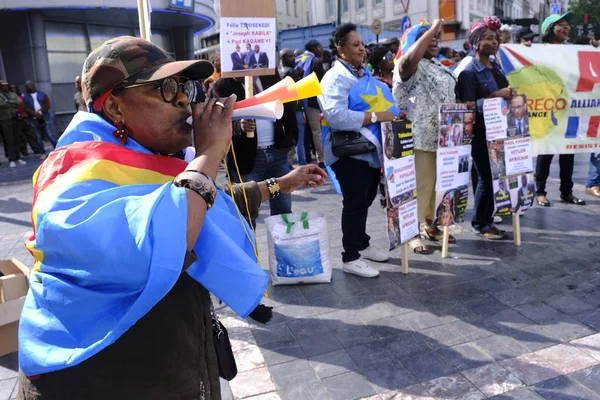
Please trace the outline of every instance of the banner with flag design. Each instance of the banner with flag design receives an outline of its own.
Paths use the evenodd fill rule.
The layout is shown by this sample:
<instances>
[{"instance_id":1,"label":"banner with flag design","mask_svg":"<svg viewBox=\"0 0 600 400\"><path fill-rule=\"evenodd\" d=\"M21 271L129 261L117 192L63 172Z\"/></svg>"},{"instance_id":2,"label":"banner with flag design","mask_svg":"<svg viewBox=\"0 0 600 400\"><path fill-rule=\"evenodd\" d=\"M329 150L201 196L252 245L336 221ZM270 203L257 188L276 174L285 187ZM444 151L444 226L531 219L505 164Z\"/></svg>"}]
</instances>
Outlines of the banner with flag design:
<instances>
[{"instance_id":1,"label":"banner with flag design","mask_svg":"<svg viewBox=\"0 0 600 400\"><path fill-rule=\"evenodd\" d=\"M499 56L510 84L518 93L527 95L530 129L534 154L565 154L595 152L600 151L600 50L591 46L577 45L561 45L535 44L530 47L519 45L502 45Z\"/></svg>"}]
</instances>

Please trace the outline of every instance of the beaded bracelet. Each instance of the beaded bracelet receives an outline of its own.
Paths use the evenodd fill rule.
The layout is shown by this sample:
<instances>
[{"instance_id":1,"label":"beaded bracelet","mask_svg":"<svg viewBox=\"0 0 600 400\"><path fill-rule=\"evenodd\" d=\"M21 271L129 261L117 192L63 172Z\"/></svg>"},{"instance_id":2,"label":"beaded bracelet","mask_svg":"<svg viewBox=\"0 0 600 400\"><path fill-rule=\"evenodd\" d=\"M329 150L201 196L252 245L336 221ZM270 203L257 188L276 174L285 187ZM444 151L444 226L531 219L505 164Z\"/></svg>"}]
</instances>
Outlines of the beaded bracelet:
<instances>
[{"instance_id":1,"label":"beaded bracelet","mask_svg":"<svg viewBox=\"0 0 600 400\"><path fill-rule=\"evenodd\" d=\"M273 199L279 196L281 193L280 187L278 181L274 178L270 178L266 180L266 184L270 194L270 199Z\"/></svg>"}]
</instances>

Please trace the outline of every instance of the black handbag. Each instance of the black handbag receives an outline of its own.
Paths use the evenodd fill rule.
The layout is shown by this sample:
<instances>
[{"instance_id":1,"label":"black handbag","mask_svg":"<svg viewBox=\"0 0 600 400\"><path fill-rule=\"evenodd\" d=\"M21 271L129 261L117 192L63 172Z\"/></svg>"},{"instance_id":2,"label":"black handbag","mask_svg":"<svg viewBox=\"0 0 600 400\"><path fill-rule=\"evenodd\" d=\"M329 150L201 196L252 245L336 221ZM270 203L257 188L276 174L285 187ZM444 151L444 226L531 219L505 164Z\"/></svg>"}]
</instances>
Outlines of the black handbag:
<instances>
[{"instance_id":1,"label":"black handbag","mask_svg":"<svg viewBox=\"0 0 600 400\"><path fill-rule=\"evenodd\" d=\"M212 324L213 330L213 341L216 354L219 372L219 376L225 380L230 381L236 377L238 371L234 355L233 354L232 349L227 330L217 317L211 301Z\"/></svg>"},{"instance_id":2,"label":"black handbag","mask_svg":"<svg viewBox=\"0 0 600 400\"><path fill-rule=\"evenodd\" d=\"M345 157L376 152L376 146L363 135L359 132L349 131L332 131L331 135L333 155L337 157Z\"/></svg>"}]
</instances>

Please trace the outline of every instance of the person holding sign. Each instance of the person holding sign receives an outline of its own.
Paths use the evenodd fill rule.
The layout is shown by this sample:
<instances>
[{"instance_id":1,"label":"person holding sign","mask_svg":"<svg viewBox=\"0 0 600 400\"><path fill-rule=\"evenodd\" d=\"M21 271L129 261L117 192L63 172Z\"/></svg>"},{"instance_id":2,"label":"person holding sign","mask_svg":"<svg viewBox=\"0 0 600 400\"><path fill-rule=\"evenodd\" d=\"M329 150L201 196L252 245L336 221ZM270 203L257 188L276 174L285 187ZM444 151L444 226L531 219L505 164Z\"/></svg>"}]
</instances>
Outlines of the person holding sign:
<instances>
[{"instance_id":1,"label":"person holding sign","mask_svg":"<svg viewBox=\"0 0 600 400\"><path fill-rule=\"evenodd\" d=\"M549 44L566 44L569 38L570 28L569 22L574 18L574 14L570 12L561 15L553 14L546 18L542 24L542 43ZM560 185L561 199L565 202L578 205L585 205L585 201L574 196L572 190L574 185L572 179L574 167L574 154L559 154L560 178ZM547 198L546 183L549 176L551 163L554 156L553 154L545 154L537 156L536 167L536 201L541 206L550 207L551 203Z\"/></svg>"},{"instance_id":2,"label":"person holding sign","mask_svg":"<svg viewBox=\"0 0 600 400\"><path fill-rule=\"evenodd\" d=\"M325 75L321 83L323 93L318 99L326 121L331 130L325 138L323 149L325 164L331 167L338 179L343 195L342 226L343 262L343 271L365 277L376 277L380 272L365 260L383 262L388 259L388 255L370 245L370 238L366 232L368 210L376 196L382 165L383 154L380 123L395 121L399 112L395 106L389 88L372 77L363 63L365 58L365 47L360 34L354 24L343 24L338 27L333 36L340 58ZM353 143L343 139L351 136L358 139Z\"/></svg>"},{"instance_id":3,"label":"person holding sign","mask_svg":"<svg viewBox=\"0 0 600 400\"><path fill-rule=\"evenodd\" d=\"M441 65L437 58L440 35L444 25L443 20L436 19L431 25L424 21L406 31L402 38L401 54L394 72L394 97L399 108L407 110L409 119L412 123L415 153L415 166L417 178L417 193L419 221L422 225L422 235L431 240L436 241L443 239L443 232L433 222L435 218L436 196L436 151L438 147L439 129L439 109L441 104L456 103L455 87L456 79L453 74ZM428 255L429 250L418 236L409 243L415 252ZM453 132L448 132L448 140L457 140ZM455 243L456 239L451 236L448 242Z\"/></svg>"},{"instance_id":4,"label":"person holding sign","mask_svg":"<svg viewBox=\"0 0 600 400\"><path fill-rule=\"evenodd\" d=\"M504 238L504 232L496 227L493 220L494 213L493 184L492 173L486 138L486 131L483 113L483 100L487 98L501 97L510 102L516 92L511 88L499 63L493 61L489 58L498 52L500 41L498 33L501 23L497 17L485 17L484 23L475 24L471 29L469 40L475 53L473 60L458 77L457 92L461 102L476 102L476 117L475 130L472 142L472 155L474 166L479 177L475 194L475 215L472 221L472 225L479 235L490 240L500 240Z\"/></svg>"}]
</instances>

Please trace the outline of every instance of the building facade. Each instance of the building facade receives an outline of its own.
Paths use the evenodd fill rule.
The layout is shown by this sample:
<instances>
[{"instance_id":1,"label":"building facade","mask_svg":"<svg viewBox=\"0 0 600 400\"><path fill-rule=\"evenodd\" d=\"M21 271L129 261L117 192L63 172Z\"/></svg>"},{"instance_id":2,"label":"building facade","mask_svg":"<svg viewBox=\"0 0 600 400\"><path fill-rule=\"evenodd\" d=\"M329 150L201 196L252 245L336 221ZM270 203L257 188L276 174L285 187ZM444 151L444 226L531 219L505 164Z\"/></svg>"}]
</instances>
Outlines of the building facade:
<instances>
[{"instance_id":1,"label":"building facade","mask_svg":"<svg viewBox=\"0 0 600 400\"><path fill-rule=\"evenodd\" d=\"M22 91L25 80L36 81L38 89L47 93L52 103L51 112L55 114L56 128L59 134L76 110L73 101L75 77L81 73L83 63L89 52L110 38L125 35L139 36L137 5L137 0L27 0L3 0L0 4L0 74L2 78L18 85ZM193 36L214 25L215 17L212 0L150 0L152 9L151 18L152 41L165 49L178 59L194 59Z\"/></svg>"},{"instance_id":2,"label":"building facade","mask_svg":"<svg viewBox=\"0 0 600 400\"><path fill-rule=\"evenodd\" d=\"M276 0L277 24L279 30L293 28L308 26L308 12L307 8L308 2L305 0Z\"/></svg>"}]
</instances>

